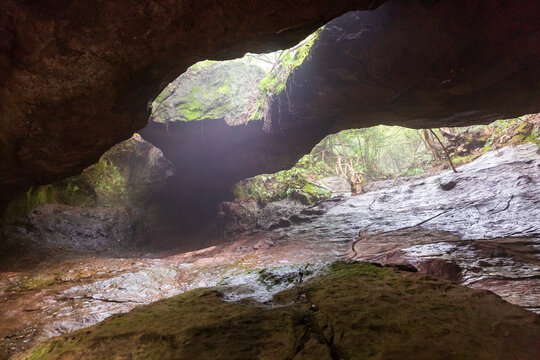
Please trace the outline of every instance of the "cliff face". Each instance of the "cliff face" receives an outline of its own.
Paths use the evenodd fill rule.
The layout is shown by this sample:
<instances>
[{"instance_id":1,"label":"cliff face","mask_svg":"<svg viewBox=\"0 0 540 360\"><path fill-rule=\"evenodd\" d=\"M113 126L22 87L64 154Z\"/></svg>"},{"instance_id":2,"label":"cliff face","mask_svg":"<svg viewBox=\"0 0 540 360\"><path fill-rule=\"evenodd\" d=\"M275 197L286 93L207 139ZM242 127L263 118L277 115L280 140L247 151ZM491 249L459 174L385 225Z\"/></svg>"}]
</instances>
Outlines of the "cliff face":
<instances>
[{"instance_id":1,"label":"cliff face","mask_svg":"<svg viewBox=\"0 0 540 360\"><path fill-rule=\"evenodd\" d=\"M336 0L296 1L292 3L277 1L254 2L232 1L228 2L168 0L156 2L87 0L36 2L8 0L0 3L0 149L0 203L18 192L26 191L31 185L46 184L77 173L97 160L106 150L145 126L149 113L146 105L171 81L193 63L206 58L221 59L237 57L249 50L263 52L292 45L329 20L349 10L364 9L377 5L377 1Z\"/></svg>"},{"instance_id":2,"label":"cliff face","mask_svg":"<svg viewBox=\"0 0 540 360\"><path fill-rule=\"evenodd\" d=\"M383 123L425 128L485 123L502 118L507 118L540 111L540 39L537 35L540 30L540 4L533 2L488 1L477 0L457 3L448 1L430 3L408 2L388 2L371 12L350 12L328 23L319 34L304 61L290 74L282 91L268 95L264 117L252 116L252 121L239 119L234 125L208 107L203 114L193 112L197 121L186 121L163 111L156 114L142 133L143 137L161 149L177 168L179 174L174 188L182 200L196 194L208 194L208 198L222 198L234 183L244 178L263 173L275 172L290 167L327 134L351 127L367 127ZM193 90L196 86L191 81L179 79L178 87ZM226 79L214 86L224 86ZM185 112L180 104L176 111Z\"/></svg>"}]
</instances>

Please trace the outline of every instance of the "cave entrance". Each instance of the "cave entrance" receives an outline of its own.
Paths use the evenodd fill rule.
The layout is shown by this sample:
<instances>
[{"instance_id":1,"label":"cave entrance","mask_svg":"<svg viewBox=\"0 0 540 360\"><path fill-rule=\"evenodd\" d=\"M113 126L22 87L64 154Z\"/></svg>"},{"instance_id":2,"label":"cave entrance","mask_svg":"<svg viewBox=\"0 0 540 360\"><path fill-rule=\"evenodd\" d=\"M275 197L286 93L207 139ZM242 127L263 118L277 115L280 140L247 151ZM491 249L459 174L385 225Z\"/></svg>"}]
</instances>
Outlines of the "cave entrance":
<instances>
[{"instance_id":1,"label":"cave entrance","mask_svg":"<svg viewBox=\"0 0 540 360\"><path fill-rule=\"evenodd\" d=\"M461 35L468 27L430 21L422 28L425 11L409 11L404 4L400 11L353 12L335 21L331 31L320 30L291 49L224 62L206 61L193 65L149 104L152 113L147 128L107 152L98 162L75 177L31 190L8 207L12 217L1 229L3 253L11 262L1 262L0 291L7 301L0 303L0 312L10 318L0 324L0 346L28 346L25 340L85 327L111 315L198 287L218 286L220 290L195 296L196 302L214 298L219 309L224 299L272 306L273 295L328 270L327 263L346 260L362 262L360 279L373 276L395 296L397 287L382 272L419 272L459 284L489 290L524 308L539 313L540 195L538 145L538 115L466 128L414 129L372 125L383 122L414 127L468 124L493 120L501 114L512 114L532 108L518 90L510 108L497 106L500 88L508 85L494 78L492 89L461 94L480 79L468 77L484 64L497 64L478 38ZM473 71L454 72L456 59L450 56L462 41L469 41L490 59L473 63ZM458 286L423 277L443 297ZM315 304L305 303L309 308L298 317L311 326L313 312L319 311ZM144 333L138 340L156 345L167 336ZM521 62L503 60L499 65L505 78L516 69L508 66ZM412 35L418 52L411 51L402 34ZM477 27L479 12L461 12ZM445 40L433 47L433 36L442 28ZM301 288L292 303L311 300ZM432 315L432 297L427 297L425 307ZM338 275L351 266L333 265ZM364 292L378 294L379 285ZM441 7L440 19L450 19ZM385 55L395 53L399 61ZM402 295L390 299L403 302ZM298 333L314 335L310 329Z\"/></svg>"}]
</instances>

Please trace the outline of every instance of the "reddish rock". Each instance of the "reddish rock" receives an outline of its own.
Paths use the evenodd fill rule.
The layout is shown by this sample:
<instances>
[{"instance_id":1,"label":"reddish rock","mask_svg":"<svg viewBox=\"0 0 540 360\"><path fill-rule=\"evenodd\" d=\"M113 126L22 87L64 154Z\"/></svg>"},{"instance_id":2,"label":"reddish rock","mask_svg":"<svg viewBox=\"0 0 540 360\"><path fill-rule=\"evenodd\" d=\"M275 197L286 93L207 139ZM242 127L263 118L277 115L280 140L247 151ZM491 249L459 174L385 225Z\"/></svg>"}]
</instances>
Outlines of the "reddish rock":
<instances>
[{"instance_id":1,"label":"reddish rock","mask_svg":"<svg viewBox=\"0 0 540 360\"><path fill-rule=\"evenodd\" d=\"M460 282L462 278L462 271L461 267L451 260L441 259L427 259L421 261L417 266L418 270L423 273L440 278L450 281L455 282Z\"/></svg>"}]
</instances>

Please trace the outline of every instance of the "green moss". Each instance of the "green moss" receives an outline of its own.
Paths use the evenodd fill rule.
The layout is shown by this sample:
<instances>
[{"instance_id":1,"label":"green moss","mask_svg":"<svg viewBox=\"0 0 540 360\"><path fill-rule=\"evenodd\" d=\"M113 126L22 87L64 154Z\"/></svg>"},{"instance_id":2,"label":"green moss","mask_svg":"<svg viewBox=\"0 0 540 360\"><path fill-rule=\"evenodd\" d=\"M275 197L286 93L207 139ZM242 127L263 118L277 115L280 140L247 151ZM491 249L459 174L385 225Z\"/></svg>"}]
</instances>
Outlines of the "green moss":
<instances>
[{"instance_id":1,"label":"green moss","mask_svg":"<svg viewBox=\"0 0 540 360\"><path fill-rule=\"evenodd\" d=\"M28 206L30 210L36 207L37 205L52 202L54 202L56 198L56 192L54 188L50 185L34 187L27 192Z\"/></svg>"},{"instance_id":2,"label":"green moss","mask_svg":"<svg viewBox=\"0 0 540 360\"><path fill-rule=\"evenodd\" d=\"M540 149L540 139L536 133L532 133L523 139L523 142L533 143L536 144L539 149Z\"/></svg>"},{"instance_id":3,"label":"green moss","mask_svg":"<svg viewBox=\"0 0 540 360\"><path fill-rule=\"evenodd\" d=\"M88 182L87 179L79 175L66 179L55 185L58 189L57 198L57 202L73 206L87 207L96 206L96 198L95 191L91 183Z\"/></svg>"},{"instance_id":4,"label":"green moss","mask_svg":"<svg viewBox=\"0 0 540 360\"><path fill-rule=\"evenodd\" d=\"M38 345L38 346L34 348L32 352L26 359L29 360L37 360L45 358L50 351L50 350L49 346L45 345Z\"/></svg>"},{"instance_id":5,"label":"green moss","mask_svg":"<svg viewBox=\"0 0 540 360\"><path fill-rule=\"evenodd\" d=\"M183 121L189 122L192 121L198 121L204 119L203 115L205 115L199 109L193 106L189 105L179 109L179 113Z\"/></svg>"},{"instance_id":6,"label":"green moss","mask_svg":"<svg viewBox=\"0 0 540 360\"><path fill-rule=\"evenodd\" d=\"M83 176L92 184L97 197L107 201L107 200L120 199L124 198L127 192L126 183L127 185L127 180L115 163L106 157L102 157L98 163L88 168L83 172Z\"/></svg>"},{"instance_id":7,"label":"green moss","mask_svg":"<svg viewBox=\"0 0 540 360\"><path fill-rule=\"evenodd\" d=\"M311 175L301 166L305 165L305 160L300 160L296 167L273 174L264 174L242 181L235 185L233 192L237 200L255 200L262 204L289 198L296 200L306 205L310 205L327 198L331 196L331 191L318 186L307 180Z\"/></svg>"},{"instance_id":8,"label":"green moss","mask_svg":"<svg viewBox=\"0 0 540 360\"><path fill-rule=\"evenodd\" d=\"M210 119L224 119L229 125L233 125L245 123L253 119L252 112L256 110L253 106L259 96L256 86L264 74L260 68L241 60L234 60L221 62L208 62L192 67L168 86L168 90L163 92L153 103L153 121L167 123L179 121L184 122L200 121Z\"/></svg>"},{"instance_id":9,"label":"green moss","mask_svg":"<svg viewBox=\"0 0 540 360\"><path fill-rule=\"evenodd\" d=\"M379 279L385 279L389 277L395 278L396 273L387 269L375 266L371 264L363 262L351 263L349 262L339 261L331 264L329 268L329 271L325 278L325 279L332 278L332 279L362 276L366 275L373 276Z\"/></svg>"},{"instance_id":10,"label":"green moss","mask_svg":"<svg viewBox=\"0 0 540 360\"><path fill-rule=\"evenodd\" d=\"M319 35L323 28L320 28L306 39L305 43L297 49L291 50L285 50L281 56L279 63L272 72L267 74L265 78L260 81L259 86L260 91L266 96L276 95L285 90L287 80L290 74L305 61L319 36Z\"/></svg>"},{"instance_id":11,"label":"green moss","mask_svg":"<svg viewBox=\"0 0 540 360\"><path fill-rule=\"evenodd\" d=\"M200 70L212 65L213 65L219 62L218 61L210 60L202 60L204 61L200 61L190 67L189 70Z\"/></svg>"},{"instance_id":12,"label":"green moss","mask_svg":"<svg viewBox=\"0 0 540 360\"><path fill-rule=\"evenodd\" d=\"M455 166L461 166L467 164L471 162L475 159L478 158L479 155L475 153L473 153L463 156L452 156L452 161Z\"/></svg>"},{"instance_id":13,"label":"green moss","mask_svg":"<svg viewBox=\"0 0 540 360\"><path fill-rule=\"evenodd\" d=\"M27 214L40 204L53 203L57 201L58 191L56 187L52 185L46 185L44 186L37 186L32 188L24 194L17 197L10 202L7 206L2 217L2 223L11 223L16 221Z\"/></svg>"},{"instance_id":14,"label":"green moss","mask_svg":"<svg viewBox=\"0 0 540 360\"><path fill-rule=\"evenodd\" d=\"M12 291L17 292L35 289L46 287L53 285L61 281L61 280L58 276L52 275L34 274L32 275L28 275L21 278L16 281L9 286L8 291Z\"/></svg>"},{"instance_id":15,"label":"green moss","mask_svg":"<svg viewBox=\"0 0 540 360\"><path fill-rule=\"evenodd\" d=\"M141 307L128 315L115 316L89 329L83 329L61 340L57 339L36 347L29 353L20 357L26 359L70 357L80 359L111 359L126 358L149 359L256 359L280 359L287 358L300 334L296 334L290 309L278 309L268 312L262 312L257 308L222 301L218 292L212 289L199 289L147 306ZM276 332L277 327L282 331Z\"/></svg>"},{"instance_id":16,"label":"green moss","mask_svg":"<svg viewBox=\"0 0 540 360\"><path fill-rule=\"evenodd\" d=\"M275 93L279 93L277 90L278 86L282 85L284 88L285 84L280 84L280 80L278 78L276 74L269 74L269 75L260 81L259 85L259 89L262 93L266 95L270 95Z\"/></svg>"},{"instance_id":17,"label":"green moss","mask_svg":"<svg viewBox=\"0 0 540 360\"><path fill-rule=\"evenodd\" d=\"M536 315L503 301L492 293L467 288L418 274L405 273L362 263L339 263L330 266L328 273L303 284L277 294L274 298L276 306L265 307L247 303L228 303L223 301L219 288L198 289L175 297L137 308L127 314L114 316L94 326L43 343L15 358L22 359L266 359L401 359L460 359L499 360L513 358L523 360L536 359L536 347L540 326Z\"/></svg>"},{"instance_id":18,"label":"green moss","mask_svg":"<svg viewBox=\"0 0 540 360\"><path fill-rule=\"evenodd\" d=\"M226 79L223 85L220 86L217 90L217 92L221 95L227 96L231 96L231 83L230 79Z\"/></svg>"}]
</instances>

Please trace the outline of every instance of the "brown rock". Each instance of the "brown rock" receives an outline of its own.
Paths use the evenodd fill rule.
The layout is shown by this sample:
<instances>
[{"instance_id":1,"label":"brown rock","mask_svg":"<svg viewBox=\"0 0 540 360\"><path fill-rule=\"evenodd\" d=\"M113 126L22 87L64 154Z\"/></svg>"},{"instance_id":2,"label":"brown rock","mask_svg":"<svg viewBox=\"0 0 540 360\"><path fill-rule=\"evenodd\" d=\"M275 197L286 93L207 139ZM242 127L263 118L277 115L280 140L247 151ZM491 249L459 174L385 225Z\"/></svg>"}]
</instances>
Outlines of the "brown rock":
<instances>
[{"instance_id":1,"label":"brown rock","mask_svg":"<svg viewBox=\"0 0 540 360\"><path fill-rule=\"evenodd\" d=\"M420 262L417 266L419 271L426 274L443 279L454 282L460 282L462 278L462 271L461 267L451 260L439 259L427 259Z\"/></svg>"}]
</instances>

